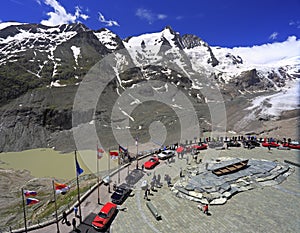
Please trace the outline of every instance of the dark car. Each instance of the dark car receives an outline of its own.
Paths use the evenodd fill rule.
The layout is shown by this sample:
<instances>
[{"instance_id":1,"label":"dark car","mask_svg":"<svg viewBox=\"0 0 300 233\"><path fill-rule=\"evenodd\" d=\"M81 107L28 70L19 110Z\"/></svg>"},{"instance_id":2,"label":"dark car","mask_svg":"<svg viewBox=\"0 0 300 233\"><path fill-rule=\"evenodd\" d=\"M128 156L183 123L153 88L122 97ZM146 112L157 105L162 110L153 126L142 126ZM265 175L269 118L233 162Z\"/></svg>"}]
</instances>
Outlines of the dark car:
<instances>
[{"instance_id":1,"label":"dark car","mask_svg":"<svg viewBox=\"0 0 300 233\"><path fill-rule=\"evenodd\" d=\"M257 147L260 147L260 143L258 141L252 140L247 142L251 144L250 145Z\"/></svg>"},{"instance_id":2,"label":"dark car","mask_svg":"<svg viewBox=\"0 0 300 233\"><path fill-rule=\"evenodd\" d=\"M126 184L124 183L119 186L117 187L116 188L114 192L111 196L112 203L118 204L122 204L126 199L129 195L131 191L130 187Z\"/></svg>"},{"instance_id":3,"label":"dark car","mask_svg":"<svg viewBox=\"0 0 300 233\"><path fill-rule=\"evenodd\" d=\"M229 141L228 143L227 141L227 146L230 147L240 147L241 145L239 142L235 141Z\"/></svg>"}]
</instances>

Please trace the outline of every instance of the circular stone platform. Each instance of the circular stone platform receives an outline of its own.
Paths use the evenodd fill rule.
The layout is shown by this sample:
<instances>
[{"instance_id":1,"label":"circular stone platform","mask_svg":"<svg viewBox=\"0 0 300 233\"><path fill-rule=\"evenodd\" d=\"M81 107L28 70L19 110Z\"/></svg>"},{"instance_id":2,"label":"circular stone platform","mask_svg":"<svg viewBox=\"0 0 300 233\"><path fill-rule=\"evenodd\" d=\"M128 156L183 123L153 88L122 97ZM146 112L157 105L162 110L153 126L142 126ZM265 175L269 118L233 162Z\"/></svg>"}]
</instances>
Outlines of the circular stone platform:
<instances>
[{"instance_id":1,"label":"circular stone platform","mask_svg":"<svg viewBox=\"0 0 300 233\"><path fill-rule=\"evenodd\" d=\"M225 204L227 200L237 193L264 186L271 186L276 185L284 181L294 170L289 165L274 161L251 159L248 160L248 164L242 169L227 174L219 175L214 174L213 171L219 168L228 166L242 161L242 159L225 157L214 160L207 163L193 166L187 166L184 170L185 176L179 179L173 186L172 191L176 192L176 196L184 198L204 204L209 204L214 205Z\"/></svg>"}]
</instances>

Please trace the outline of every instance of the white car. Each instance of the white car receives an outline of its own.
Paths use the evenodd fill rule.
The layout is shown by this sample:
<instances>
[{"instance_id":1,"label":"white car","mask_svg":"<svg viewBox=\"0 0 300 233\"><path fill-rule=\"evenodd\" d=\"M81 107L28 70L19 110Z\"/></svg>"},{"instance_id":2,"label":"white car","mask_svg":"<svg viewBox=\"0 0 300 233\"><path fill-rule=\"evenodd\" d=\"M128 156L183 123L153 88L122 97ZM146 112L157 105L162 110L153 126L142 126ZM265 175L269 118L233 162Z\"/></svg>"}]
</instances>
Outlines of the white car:
<instances>
[{"instance_id":1,"label":"white car","mask_svg":"<svg viewBox=\"0 0 300 233\"><path fill-rule=\"evenodd\" d=\"M171 150L165 150L163 151L157 155L158 158L162 160L170 158L174 156L175 156L175 152Z\"/></svg>"}]
</instances>

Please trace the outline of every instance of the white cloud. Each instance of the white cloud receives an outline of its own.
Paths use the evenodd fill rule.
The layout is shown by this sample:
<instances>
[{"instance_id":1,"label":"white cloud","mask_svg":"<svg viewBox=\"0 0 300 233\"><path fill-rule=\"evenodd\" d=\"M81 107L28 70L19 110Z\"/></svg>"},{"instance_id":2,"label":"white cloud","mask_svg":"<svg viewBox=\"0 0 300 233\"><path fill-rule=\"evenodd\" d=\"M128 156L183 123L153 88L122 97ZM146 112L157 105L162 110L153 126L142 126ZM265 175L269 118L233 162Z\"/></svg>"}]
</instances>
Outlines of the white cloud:
<instances>
[{"instance_id":1,"label":"white cloud","mask_svg":"<svg viewBox=\"0 0 300 233\"><path fill-rule=\"evenodd\" d=\"M90 17L88 15L84 14L81 13L81 10L79 6L76 6L75 10L76 8L75 16L78 18L83 18L81 19L86 20Z\"/></svg>"},{"instance_id":2,"label":"white cloud","mask_svg":"<svg viewBox=\"0 0 300 233\"><path fill-rule=\"evenodd\" d=\"M168 17L166 16L168 15L162 14L158 14L157 17L158 19L162 20Z\"/></svg>"},{"instance_id":3,"label":"white cloud","mask_svg":"<svg viewBox=\"0 0 300 233\"><path fill-rule=\"evenodd\" d=\"M89 17L90 16L81 13L81 9L77 5L76 10L74 15L70 13L69 14L61 4L56 0L44 0L44 3L49 6L51 6L54 10L54 12L48 12L47 14L49 17L49 19L40 21L42 22L40 23L47 26L53 26L63 24L74 23L80 19L80 18L84 20L88 19Z\"/></svg>"},{"instance_id":4,"label":"white cloud","mask_svg":"<svg viewBox=\"0 0 300 233\"><path fill-rule=\"evenodd\" d=\"M273 32L269 37L269 39L273 40L277 39L277 37L279 33L277 32Z\"/></svg>"},{"instance_id":5,"label":"white cloud","mask_svg":"<svg viewBox=\"0 0 300 233\"><path fill-rule=\"evenodd\" d=\"M149 24L151 24L155 21L158 20L162 20L168 17L164 14L160 14L154 13L150 10L142 8L138 8L136 12L136 17L137 15L140 19L144 19L147 20Z\"/></svg>"},{"instance_id":6,"label":"white cloud","mask_svg":"<svg viewBox=\"0 0 300 233\"><path fill-rule=\"evenodd\" d=\"M118 22L113 20L106 20L103 14L99 12L98 13L99 17L98 18L100 22L105 23L105 26L109 27L114 26L120 26Z\"/></svg>"},{"instance_id":7,"label":"white cloud","mask_svg":"<svg viewBox=\"0 0 300 233\"><path fill-rule=\"evenodd\" d=\"M40 5L41 5L41 1L40 0L36 0L36 2Z\"/></svg>"},{"instance_id":8,"label":"white cloud","mask_svg":"<svg viewBox=\"0 0 300 233\"><path fill-rule=\"evenodd\" d=\"M299 57L300 45L300 40L295 36L290 36L286 41L282 42L275 42L270 44L266 44L258 46L248 47L236 47L231 50L233 54L241 56L244 60L251 64L268 64L278 61L283 58L287 59L288 58Z\"/></svg>"},{"instance_id":9,"label":"white cloud","mask_svg":"<svg viewBox=\"0 0 300 233\"><path fill-rule=\"evenodd\" d=\"M292 20L289 22L289 26L293 26L299 29L300 29L300 21L298 20L296 21Z\"/></svg>"}]
</instances>

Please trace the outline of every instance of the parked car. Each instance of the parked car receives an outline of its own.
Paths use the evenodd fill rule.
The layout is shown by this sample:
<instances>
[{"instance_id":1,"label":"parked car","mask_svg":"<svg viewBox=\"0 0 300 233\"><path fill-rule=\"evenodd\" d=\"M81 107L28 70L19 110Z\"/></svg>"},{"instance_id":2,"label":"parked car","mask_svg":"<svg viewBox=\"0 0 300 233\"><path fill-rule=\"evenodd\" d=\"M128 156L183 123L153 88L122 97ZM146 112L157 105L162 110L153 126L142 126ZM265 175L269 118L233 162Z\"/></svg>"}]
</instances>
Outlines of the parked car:
<instances>
[{"instance_id":1,"label":"parked car","mask_svg":"<svg viewBox=\"0 0 300 233\"><path fill-rule=\"evenodd\" d=\"M129 195L132 190L131 191L130 187L125 183L121 184L120 186L116 187L115 191L114 192L111 196L112 203L117 204L122 204L126 199Z\"/></svg>"},{"instance_id":2,"label":"parked car","mask_svg":"<svg viewBox=\"0 0 300 233\"><path fill-rule=\"evenodd\" d=\"M280 145L275 142L263 142L262 145L264 147L279 147Z\"/></svg>"},{"instance_id":3,"label":"parked car","mask_svg":"<svg viewBox=\"0 0 300 233\"><path fill-rule=\"evenodd\" d=\"M229 141L228 143L227 141L227 146L230 147L240 147L241 145L239 142L235 141Z\"/></svg>"},{"instance_id":4,"label":"parked car","mask_svg":"<svg viewBox=\"0 0 300 233\"><path fill-rule=\"evenodd\" d=\"M101 209L99 213L97 215L92 222L92 226L97 230L102 230L106 228L111 220L113 215L116 213L117 209L117 205L113 203L109 202L107 202Z\"/></svg>"},{"instance_id":5,"label":"parked car","mask_svg":"<svg viewBox=\"0 0 300 233\"><path fill-rule=\"evenodd\" d=\"M165 150L163 151L157 155L158 158L162 160L164 160L172 157L175 156L175 152L171 150Z\"/></svg>"},{"instance_id":6,"label":"parked car","mask_svg":"<svg viewBox=\"0 0 300 233\"><path fill-rule=\"evenodd\" d=\"M283 147L287 147L293 149L300 149L300 143L296 141L294 141L287 143L288 142L283 143Z\"/></svg>"},{"instance_id":7,"label":"parked car","mask_svg":"<svg viewBox=\"0 0 300 233\"><path fill-rule=\"evenodd\" d=\"M153 168L160 163L159 160L159 158L157 157L151 157L149 160L144 163L144 168L147 169L151 169Z\"/></svg>"},{"instance_id":8,"label":"parked car","mask_svg":"<svg viewBox=\"0 0 300 233\"><path fill-rule=\"evenodd\" d=\"M251 143L250 144L256 147L260 147L260 143L258 141L252 140L247 142Z\"/></svg>"},{"instance_id":9,"label":"parked car","mask_svg":"<svg viewBox=\"0 0 300 233\"><path fill-rule=\"evenodd\" d=\"M197 145L192 146L192 148L198 150L202 150L207 149L208 145L203 143L200 143Z\"/></svg>"}]
</instances>

